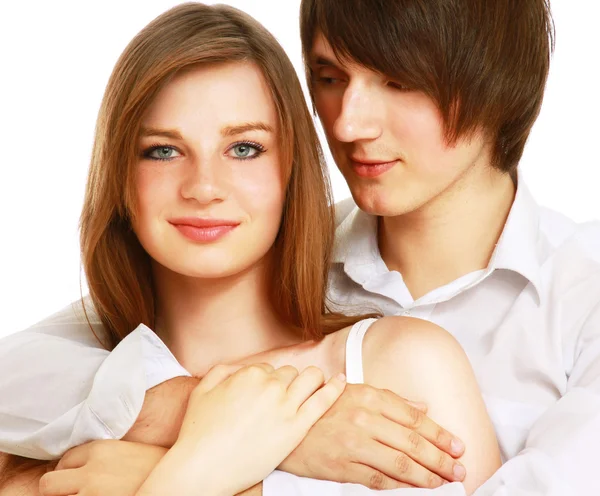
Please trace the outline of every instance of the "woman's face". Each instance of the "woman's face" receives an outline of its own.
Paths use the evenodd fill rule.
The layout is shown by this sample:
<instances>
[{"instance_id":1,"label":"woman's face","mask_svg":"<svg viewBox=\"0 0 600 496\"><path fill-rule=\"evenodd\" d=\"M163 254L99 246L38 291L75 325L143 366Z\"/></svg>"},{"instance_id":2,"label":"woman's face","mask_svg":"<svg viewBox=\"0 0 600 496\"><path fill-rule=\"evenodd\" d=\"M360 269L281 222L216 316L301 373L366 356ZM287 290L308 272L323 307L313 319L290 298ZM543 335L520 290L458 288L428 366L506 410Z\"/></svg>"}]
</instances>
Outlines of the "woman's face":
<instances>
[{"instance_id":1,"label":"woman's face","mask_svg":"<svg viewBox=\"0 0 600 496\"><path fill-rule=\"evenodd\" d=\"M133 227L142 246L155 261L175 273L195 278L217 278L230 276L249 269L262 260L272 247L279 229L284 201L276 111L266 83L259 69L251 63L233 63L193 68L172 79L160 92L143 119L137 168L137 213Z\"/></svg>"}]
</instances>

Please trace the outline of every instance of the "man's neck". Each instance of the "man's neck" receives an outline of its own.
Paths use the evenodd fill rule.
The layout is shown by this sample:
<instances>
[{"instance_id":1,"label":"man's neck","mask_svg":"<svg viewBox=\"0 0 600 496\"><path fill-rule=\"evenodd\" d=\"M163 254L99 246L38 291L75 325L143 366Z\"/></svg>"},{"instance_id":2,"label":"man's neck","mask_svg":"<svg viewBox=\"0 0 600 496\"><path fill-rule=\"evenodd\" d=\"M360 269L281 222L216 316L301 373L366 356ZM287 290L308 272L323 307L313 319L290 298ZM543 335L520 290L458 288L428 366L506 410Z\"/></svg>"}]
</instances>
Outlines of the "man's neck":
<instances>
[{"instance_id":1,"label":"man's neck","mask_svg":"<svg viewBox=\"0 0 600 496\"><path fill-rule=\"evenodd\" d=\"M435 289L449 283L466 274L486 268L503 229L514 199L516 188L510 175L486 167L475 167L435 199L414 212L396 217L383 217L379 219L378 238L381 255L388 268L400 272L411 294L415 300Z\"/></svg>"},{"instance_id":2,"label":"man's neck","mask_svg":"<svg viewBox=\"0 0 600 496\"><path fill-rule=\"evenodd\" d=\"M155 272L158 305L157 312L157 332L183 366L194 375L201 376L216 364L234 362L242 358L275 348L289 345L299 341L299 337L279 322L269 301L265 276L265 267L261 265L229 278L202 280L184 277L155 266Z\"/></svg>"}]
</instances>

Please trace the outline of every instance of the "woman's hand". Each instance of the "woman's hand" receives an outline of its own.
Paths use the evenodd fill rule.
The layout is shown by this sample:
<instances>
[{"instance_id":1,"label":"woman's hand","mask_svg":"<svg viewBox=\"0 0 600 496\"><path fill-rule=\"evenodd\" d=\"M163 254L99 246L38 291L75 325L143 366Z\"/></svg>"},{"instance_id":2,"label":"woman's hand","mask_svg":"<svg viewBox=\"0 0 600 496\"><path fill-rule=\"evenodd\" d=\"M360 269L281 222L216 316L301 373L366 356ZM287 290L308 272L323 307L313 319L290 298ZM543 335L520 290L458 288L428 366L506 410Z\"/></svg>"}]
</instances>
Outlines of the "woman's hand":
<instances>
[{"instance_id":1,"label":"woman's hand","mask_svg":"<svg viewBox=\"0 0 600 496\"><path fill-rule=\"evenodd\" d=\"M64 496L77 494L88 496L133 496L168 450L164 448L143 444L113 440L101 440L91 442L69 450L59 462L54 471L46 473L40 480L39 491L42 496Z\"/></svg>"},{"instance_id":2,"label":"woman's hand","mask_svg":"<svg viewBox=\"0 0 600 496\"><path fill-rule=\"evenodd\" d=\"M217 366L208 373L191 394L186 414L176 443L143 485L138 495L161 494L196 495L199 491L206 495L236 494L261 481L298 446L313 425L338 399L345 387L345 377L339 376L324 384L323 372L311 366L299 374L296 368L288 366L276 369L266 364L257 364L241 368L237 366Z\"/></svg>"}]
</instances>

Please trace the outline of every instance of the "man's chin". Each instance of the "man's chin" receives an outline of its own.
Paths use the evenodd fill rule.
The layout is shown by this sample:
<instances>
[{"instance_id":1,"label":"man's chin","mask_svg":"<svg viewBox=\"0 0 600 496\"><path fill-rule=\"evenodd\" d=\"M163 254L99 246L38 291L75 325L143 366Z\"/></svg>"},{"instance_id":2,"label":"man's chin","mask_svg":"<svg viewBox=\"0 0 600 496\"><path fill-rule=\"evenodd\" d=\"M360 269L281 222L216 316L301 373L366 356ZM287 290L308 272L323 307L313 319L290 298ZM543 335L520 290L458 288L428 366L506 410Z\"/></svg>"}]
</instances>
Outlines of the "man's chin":
<instances>
[{"instance_id":1,"label":"man's chin","mask_svg":"<svg viewBox=\"0 0 600 496\"><path fill-rule=\"evenodd\" d=\"M385 217L394 217L403 215L409 213L413 210L409 205L386 199L383 195L371 195L355 194L353 193L353 198L356 204L361 210L370 215Z\"/></svg>"}]
</instances>

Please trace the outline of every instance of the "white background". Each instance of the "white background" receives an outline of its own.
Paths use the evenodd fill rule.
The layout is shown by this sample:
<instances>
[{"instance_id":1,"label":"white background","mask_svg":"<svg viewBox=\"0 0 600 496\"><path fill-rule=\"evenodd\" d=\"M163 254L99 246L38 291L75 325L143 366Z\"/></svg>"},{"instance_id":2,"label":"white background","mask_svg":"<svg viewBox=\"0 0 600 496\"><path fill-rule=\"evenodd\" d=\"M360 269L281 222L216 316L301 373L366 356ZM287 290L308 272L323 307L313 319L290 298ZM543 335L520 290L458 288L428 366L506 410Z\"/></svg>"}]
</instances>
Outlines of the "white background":
<instances>
[{"instance_id":1,"label":"white background","mask_svg":"<svg viewBox=\"0 0 600 496\"><path fill-rule=\"evenodd\" d=\"M165 0L79 1L45 1L11 2L1 0L0 5L0 168L0 337L28 326L80 297L80 266L77 229L96 116L106 82L120 53L132 37L153 18L178 2ZM600 199L598 190L600 171L598 144L600 140L600 43L597 20L600 16L600 0L553 0L553 8L557 31L557 43L543 110L530 139L521 166L529 186L540 203L560 211L580 222L600 218ZM275 34L290 56L298 72L302 73L298 25L299 0L235 0L226 2L249 12ZM349 195L342 177L331 167L336 201Z\"/></svg>"}]
</instances>

